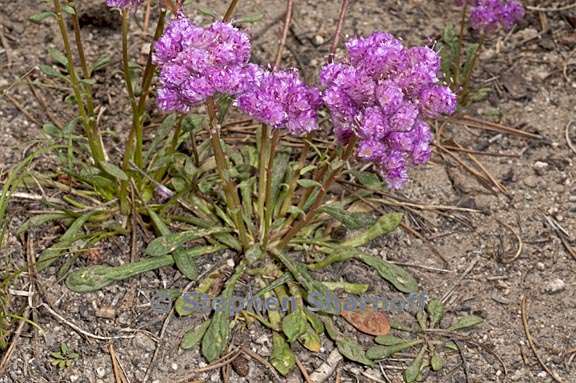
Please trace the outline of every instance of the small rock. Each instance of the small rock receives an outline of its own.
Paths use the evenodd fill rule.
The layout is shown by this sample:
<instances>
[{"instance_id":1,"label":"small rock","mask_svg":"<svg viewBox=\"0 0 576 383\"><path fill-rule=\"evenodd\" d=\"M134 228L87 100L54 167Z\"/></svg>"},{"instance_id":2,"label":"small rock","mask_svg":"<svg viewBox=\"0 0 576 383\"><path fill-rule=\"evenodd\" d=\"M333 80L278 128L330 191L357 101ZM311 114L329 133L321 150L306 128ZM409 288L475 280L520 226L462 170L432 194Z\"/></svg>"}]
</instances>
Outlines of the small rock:
<instances>
[{"instance_id":1,"label":"small rock","mask_svg":"<svg viewBox=\"0 0 576 383\"><path fill-rule=\"evenodd\" d=\"M545 266L544 263L540 262L539 261L536 265L537 269L541 271L545 270Z\"/></svg>"},{"instance_id":2,"label":"small rock","mask_svg":"<svg viewBox=\"0 0 576 383\"><path fill-rule=\"evenodd\" d=\"M107 319L114 319L116 316L116 312L114 308L110 306L103 306L105 307L100 307L95 310L95 315L100 318Z\"/></svg>"},{"instance_id":3,"label":"small rock","mask_svg":"<svg viewBox=\"0 0 576 383\"><path fill-rule=\"evenodd\" d=\"M177 363L172 363L171 366L172 370L177 371L179 366L178 365Z\"/></svg>"},{"instance_id":4,"label":"small rock","mask_svg":"<svg viewBox=\"0 0 576 383\"><path fill-rule=\"evenodd\" d=\"M154 351L156 346L155 345L154 341L144 334L139 333L134 337L133 342L134 346L148 352Z\"/></svg>"},{"instance_id":5,"label":"small rock","mask_svg":"<svg viewBox=\"0 0 576 383\"><path fill-rule=\"evenodd\" d=\"M533 166L535 171L537 175L542 176L545 174L549 166L548 163L539 161L536 161Z\"/></svg>"},{"instance_id":6,"label":"small rock","mask_svg":"<svg viewBox=\"0 0 576 383\"><path fill-rule=\"evenodd\" d=\"M69 378L71 383L75 383L79 378L79 376L75 375L70 375Z\"/></svg>"},{"instance_id":7,"label":"small rock","mask_svg":"<svg viewBox=\"0 0 576 383\"><path fill-rule=\"evenodd\" d=\"M527 176L523 181L525 185L531 188L536 188L534 187L538 186L538 178L535 176Z\"/></svg>"},{"instance_id":8,"label":"small rock","mask_svg":"<svg viewBox=\"0 0 576 383\"><path fill-rule=\"evenodd\" d=\"M564 281L558 278L548 282L545 286L545 291L549 294L553 294L558 293L562 291L566 288L566 285Z\"/></svg>"},{"instance_id":9,"label":"small rock","mask_svg":"<svg viewBox=\"0 0 576 383\"><path fill-rule=\"evenodd\" d=\"M316 35L315 37L314 35L314 41L313 41L316 46L319 46L325 43L325 39L321 36L320 35Z\"/></svg>"},{"instance_id":10,"label":"small rock","mask_svg":"<svg viewBox=\"0 0 576 383\"><path fill-rule=\"evenodd\" d=\"M96 373L99 378L104 378L106 376L107 372L105 367L97 367L96 369Z\"/></svg>"}]
</instances>

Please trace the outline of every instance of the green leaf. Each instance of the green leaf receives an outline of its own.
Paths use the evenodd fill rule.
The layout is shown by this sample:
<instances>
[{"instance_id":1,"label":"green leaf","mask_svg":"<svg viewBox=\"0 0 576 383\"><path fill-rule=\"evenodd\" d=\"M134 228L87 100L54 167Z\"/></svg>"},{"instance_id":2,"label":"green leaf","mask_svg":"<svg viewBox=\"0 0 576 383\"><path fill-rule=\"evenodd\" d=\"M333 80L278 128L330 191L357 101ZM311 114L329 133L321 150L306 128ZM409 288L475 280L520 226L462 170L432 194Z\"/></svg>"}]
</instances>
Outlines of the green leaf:
<instances>
[{"instance_id":1,"label":"green leaf","mask_svg":"<svg viewBox=\"0 0 576 383\"><path fill-rule=\"evenodd\" d=\"M64 4L66 5L63 5L62 10L66 13L70 15L76 15L76 12L74 8L68 4Z\"/></svg>"},{"instance_id":2,"label":"green leaf","mask_svg":"<svg viewBox=\"0 0 576 383\"><path fill-rule=\"evenodd\" d=\"M340 334L330 319L326 318L324 322L329 337L335 342L340 353L348 359L371 367L374 365L373 361L368 357L365 350L355 341Z\"/></svg>"},{"instance_id":3,"label":"green leaf","mask_svg":"<svg viewBox=\"0 0 576 383\"><path fill-rule=\"evenodd\" d=\"M216 310L211 322L202 341L202 354L210 363L220 357L227 347L231 333L230 326L231 322L230 317L230 303L235 285L246 270L246 263L242 262L237 266L233 275L229 278L220 297L226 306L223 310Z\"/></svg>"},{"instance_id":4,"label":"green leaf","mask_svg":"<svg viewBox=\"0 0 576 383\"><path fill-rule=\"evenodd\" d=\"M427 305L426 309L429 315L430 319L430 327L434 327L437 325L439 325L444 315L444 305L440 300L436 298L432 298Z\"/></svg>"},{"instance_id":5,"label":"green leaf","mask_svg":"<svg viewBox=\"0 0 576 383\"><path fill-rule=\"evenodd\" d=\"M346 248L338 248L333 251L331 249L331 254L327 256L322 260L316 263L307 265L309 269L315 271L322 269L331 265L335 263L343 262L354 258L358 255L358 251L356 249Z\"/></svg>"},{"instance_id":6,"label":"green leaf","mask_svg":"<svg viewBox=\"0 0 576 383\"><path fill-rule=\"evenodd\" d=\"M66 280L66 285L70 290L81 293L92 292L103 288L115 282L124 280L145 272L155 270L159 268L173 265L174 261L171 255L160 257L149 258L115 267L98 265L81 268L69 274Z\"/></svg>"},{"instance_id":7,"label":"green leaf","mask_svg":"<svg viewBox=\"0 0 576 383\"><path fill-rule=\"evenodd\" d=\"M355 176L362 185L368 188L381 190L385 188L380 178L376 174L368 172L358 171L352 171L351 173Z\"/></svg>"},{"instance_id":8,"label":"green leaf","mask_svg":"<svg viewBox=\"0 0 576 383\"><path fill-rule=\"evenodd\" d=\"M298 185L305 188L320 187L322 187L322 184L317 181L310 179L301 179L297 181Z\"/></svg>"},{"instance_id":9,"label":"green leaf","mask_svg":"<svg viewBox=\"0 0 576 383\"><path fill-rule=\"evenodd\" d=\"M441 357L435 352L434 353L430 359L430 364L433 371L438 371L442 369L444 364L444 363Z\"/></svg>"},{"instance_id":10,"label":"green leaf","mask_svg":"<svg viewBox=\"0 0 576 383\"><path fill-rule=\"evenodd\" d=\"M423 365L424 355L426 348L422 346L422 348L416 357L413 361L407 368L404 372L404 379L406 383L411 383L415 382L418 378Z\"/></svg>"},{"instance_id":11,"label":"green leaf","mask_svg":"<svg viewBox=\"0 0 576 383\"><path fill-rule=\"evenodd\" d=\"M173 258L178 269L184 276L192 281L196 280L198 276L198 270L193 258L188 255L188 250L184 249L182 250L178 250L173 253Z\"/></svg>"},{"instance_id":12,"label":"green leaf","mask_svg":"<svg viewBox=\"0 0 576 383\"><path fill-rule=\"evenodd\" d=\"M68 60L64 54L60 51L54 48L48 48L48 53L53 60L55 62L65 67L67 67L68 63Z\"/></svg>"},{"instance_id":13,"label":"green leaf","mask_svg":"<svg viewBox=\"0 0 576 383\"><path fill-rule=\"evenodd\" d=\"M38 13L29 17L29 20L35 23L40 23L44 20L50 17L55 17L55 13L53 12L48 11L45 11Z\"/></svg>"},{"instance_id":14,"label":"green leaf","mask_svg":"<svg viewBox=\"0 0 576 383\"><path fill-rule=\"evenodd\" d=\"M369 359L373 360L377 360L384 359L396 353L410 348L422 343L422 340L407 340L400 343L388 346L378 345L373 346L367 350L366 354Z\"/></svg>"},{"instance_id":15,"label":"green leaf","mask_svg":"<svg viewBox=\"0 0 576 383\"><path fill-rule=\"evenodd\" d=\"M362 229L374 224L376 220L372 214L362 213L352 213L345 210L335 204L331 204L323 207L319 210L329 215L333 218L340 222L349 229L353 230L357 230Z\"/></svg>"},{"instance_id":16,"label":"green leaf","mask_svg":"<svg viewBox=\"0 0 576 383\"><path fill-rule=\"evenodd\" d=\"M211 321L207 320L200 325L195 328L188 331L183 337L180 347L185 350L193 349L195 347L199 344L207 330L210 325Z\"/></svg>"},{"instance_id":17,"label":"green leaf","mask_svg":"<svg viewBox=\"0 0 576 383\"><path fill-rule=\"evenodd\" d=\"M288 342L292 342L301 336L305 334L308 328L307 322L303 312L299 309L298 309L285 316L282 321L282 329L288 340Z\"/></svg>"},{"instance_id":18,"label":"green leaf","mask_svg":"<svg viewBox=\"0 0 576 383\"><path fill-rule=\"evenodd\" d=\"M49 266L66 250L77 240L80 232L85 223L91 218L94 212L92 212L81 216L74 221L68 228L65 233L61 236L55 244L43 251L37 262L37 267L40 272Z\"/></svg>"},{"instance_id":19,"label":"green leaf","mask_svg":"<svg viewBox=\"0 0 576 383\"><path fill-rule=\"evenodd\" d=\"M416 318L418 323L421 330L426 330L427 328L427 319L425 313L422 311L418 311L416 314Z\"/></svg>"},{"instance_id":20,"label":"green leaf","mask_svg":"<svg viewBox=\"0 0 576 383\"><path fill-rule=\"evenodd\" d=\"M361 261L375 269L381 277L391 283L398 290L405 293L410 293L418 291L418 285L415 279L407 272L402 268L396 265L383 260L377 257L361 253L356 257Z\"/></svg>"},{"instance_id":21,"label":"green leaf","mask_svg":"<svg viewBox=\"0 0 576 383\"><path fill-rule=\"evenodd\" d=\"M343 289L346 293L358 295L364 294L368 290L369 286L368 284L361 284L345 282L322 282L329 290Z\"/></svg>"},{"instance_id":22,"label":"green leaf","mask_svg":"<svg viewBox=\"0 0 576 383\"><path fill-rule=\"evenodd\" d=\"M469 315L457 319L455 323L451 325L451 326L447 329L451 331L462 330L477 326L483 323L484 319L478 316L473 315Z\"/></svg>"},{"instance_id":23,"label":"green leaf","mask_svg":"<svg viewBox=\"0 0 576 383\"><path fill-rule=\"evenodd\" d=\"M231 229L220 227L213 227L215 228L204 229L200 229L188 231L166 235L155 239L151 242L150 242L145 251L145 254L149 256L162 256L173 252L186 242L210 236L215 234L229 232Z\"/></svg>"},{"instance_id":24,"label":"green leaf","mask_svg":"<svg viewBox=\"0 0 576 383\"><path fill-rule=\"evenodd\" d=\"M40 64L39 67L40 71L49 77L63 78L64 77L60 71L51 66L43 64Z\"/></svg>"},{"instance_id":25,"label":"green leaf","mask_svg":"<svg viewBox=\"0 0 576 383\"><path fill-rule=\"evenodd\" d=\"M18 228L16 234L19 235L31 229L52 221L61 219L70 218L68 214L64 212L56 212L52 213L41 214L34 216L29 219Z\"/></svg>"},{"instance_id":26,"label":"green leaf","mask_svg":"<svg viewBox=\"0 0 576 383\"><path fill-rule=\"evenodd\" d=\"M60 129L52 123L47 123L43 124L42 129L47 135L53 138L60 138L62 135L62 130Z\"/></svg>"},{"instance_id":27,"label":"green leaf","mask_svg":"<svg viewBox=\"0 0 576 383\"><path fill-rule=\"evenodd\" d=\"M321 339L319 335L314 330L309 324L307 327L307 331L302 335L298 339L299 341L304 347L313 352L320 352L321 346Z\"/></svg>"},{"instance_id":28,"label":"green leaf","mask_svg":"<svg viewBox=\"0 0 576 383\"><path fill-rule=\"evenodd\" d=\"M147 211L157 232L162 236L166 236L171 234L171 232L167 225L165 224L157 213L150 209L147 209Z\"/></svg>"},{"instance_id":29,"label":"green leaf","mask_svg":"<svg viewBox=\"0 0 576 383\"><path fill-rule=\"evenodd\" d=\"M362 232L354 238L344 241L341 245L345 247L358 247L363 246L375 239L383 235L390 233L396 229L402 220L402 213L390 213L380 217L374 225Z\"/></svg>"},{"instance_id":30,"label":"green leaf","mask_svg":"<svg viewBox=\"0 0 576 383\"><path fill-rule=\"evenodd\" d=\"M276 369L281 375L285 376L295 367L296 361L295 357L289 345L286 341L283 336L274 332L272 340L272 352L270 362Z\"/></svg>"},{"instance_id":31,"label":"green leaf","mask_svg":"<svg viewBox=\"0 0 576 383\"><path fill-rule=\"evenodd\" d=\"M128 175L121 169L117 166L111 163L107 162L100 162L100 165L102 169L103 170L110 175L116 178L117 180L122 181L128 181L129 179Z\"/></svg>"},{"instance_id":32,"label":"green leaf","mask_svg":"<svg viewBox=\"0 0 576 383\"><path fill-rule=\"evenodd\" d=\"M404 343L406 342L406 340L392 335L385 335L383 336L379 336L375 338L375 342L381 345L388 346L392 346Z\"/></svg>"},{"instance_id":33,"label":"green leaf","mask_svg":"<svg viewBox=\"0 0 576 383\"><path fill-rule=\"evenodd\" d=\"M92 66L91 70L91 74L92 73L96 72L104 68L111 63L111 58L106 54L101 56L96 60Z\"/></svg>"}]
</instances>

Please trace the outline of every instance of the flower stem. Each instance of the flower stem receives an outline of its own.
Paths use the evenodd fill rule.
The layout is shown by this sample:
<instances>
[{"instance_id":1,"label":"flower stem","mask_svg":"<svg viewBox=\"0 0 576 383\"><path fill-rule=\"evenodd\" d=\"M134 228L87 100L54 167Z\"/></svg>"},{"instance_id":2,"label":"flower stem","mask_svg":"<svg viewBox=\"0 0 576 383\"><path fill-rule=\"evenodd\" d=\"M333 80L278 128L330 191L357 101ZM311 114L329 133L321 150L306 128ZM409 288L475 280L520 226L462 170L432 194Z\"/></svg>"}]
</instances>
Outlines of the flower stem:
<instances>
[{"instance_id":1,"label":"flower stem","mask_svg":"<svg viewBox=\"0 0 576 383\"><path fill-rule=\"evenodd\" d=\"M455 76L454 81L454 85L456 86L460 85L460 73L462 62L462 52L464 40L464 35L466 22L466 18L468 6L468 1L466 0L463 7L461 18L460 27L459 42L457 54L457 62Z\"/></svg>"},{"instance_id":2,"label":"flower stem","mask_svg":"<svg viewBox=\"0 0 576 383\"><path fill-rule=\"evenodd\" d=\"M276 248L281 250L286 247L290 240L302 230L315 216L319 208L320 208L329 189L337 178L339 176L342 166L339 166L332 170L323 183L321 188L308 212L295 224L289 230L282 238ZM341 159L344 164L351 156L353 154L357 139L352 138L341 155Z\"/></svg>"},{"instance_id":3,"label":"flower stem","mask_svg":"<svg viewBox=\"0 0 576 383\"><path fill-rule=\"evenodd\" d=\"M101 139L94 134L93 124L95 124L95 119L90 117L87 112L82 95L82 87L73 63L73 57L68 33L62 10L62 5L60 0L53 0L54 9L57 21L64 45L65 53L67 60L67 68L70 78L72 88L76 102L83 125L84 131L87 137L92 157L96 164L106 161L106 156Z\"/></svg>"},{"instance_id":4,"label":"flower stem","mask_svg":"<svg viewBox=\"0 0 576 383\"><path fill-rule=\"evenodd\" d=\"M267 174L266 169L270 155L271 140L269 136L270 130L264 123L259 130L258 141L258 148L259 152L258 161L258 169L259 173L258 178L258 203L257 207L261 232L260 239L262 240L264 236L265 218L266 185L266 178Z\"/></svg>"},{"instance_id":5,"label":"flower stem","mask_svg":"<svg viewBox=\"0 0 576 383\"><path fill-rule=\"evenodd\" d=\"M349 4L349 0L342 0L339 16L333 40L331 47L329 56L328 61L333 62L335 56L336 50L339 44L342 28L345 20L346 14L347 9Z\"/></svg>"},{"instance_id":6,"label":"flower stem","mask_svg":"<svg viewBox=\"0 0 576 383\"><path fill-rule=\"evenodd\" d=\"M470 67L465 75L461 96L460 105L466 105L467 100L470 92L470 82L472 74L477 65L481 50L485 42L485 36L486 35L482 34L478 46L471 63Z\"/></svg>"},{"instance_id":7,"label":"flower stem","mask_svg":"<svg viewBox=\"0 0 576 383\"><path fill-rule=\"evenodd\" d=\"M226 201L228 207L235 225L238 231L241 243L244 250L249 249L249 241L246 228L241 215L241 203L234 183L230 178L228 164L221 144L219 127L217 125L216 107L211 96L206 102L209 118L209 132L211 144L220 178L223 184Z\"/></svg>"},{"instance_id":8,"label":"flower stem","mask_svg":"<svg viewBox=\"0 0 576 383\"><path fill-rule=\"evenodd\" d=\"M272 174L274 163L274 159L277 146L280 140L280 130L276 129L273 134L270 147L270 151L266 170L265 209L265 215L263 231L263 239L262 244L263 248L266 248L270 237L270 230L272 223L272 219L274 207L274 202L272 194Z\"/></svg>"},{"instance_id":9,"label":"flower stem","mask_svg":"<svg viewBox=\"0 0 576 383\"><path fill-rule=\"evenodd\" d=\"M288 211L288 210L292 204L292 198L296 188L298 179L300 178L300 172L304 167L307 156L309 152L310 146L309 141L305 140L305 145L300 154L297 167L294 169L294 173L291 178L288 184L288 189L282 206L279 213L279 217L283 217Z\"/></svg>"},{"instance_id":10,"label":"flower stem","mask_svg":"<svg viewBox=\"0 0 576 383\"><path fill-rule=\"evenodd\" d=\"M230 22L231 19L234 13L236 7L239 2L239 0L232 0L228 7L228 8L224 16L222 21L225 22Z\"/></svg>"}]
</instances>

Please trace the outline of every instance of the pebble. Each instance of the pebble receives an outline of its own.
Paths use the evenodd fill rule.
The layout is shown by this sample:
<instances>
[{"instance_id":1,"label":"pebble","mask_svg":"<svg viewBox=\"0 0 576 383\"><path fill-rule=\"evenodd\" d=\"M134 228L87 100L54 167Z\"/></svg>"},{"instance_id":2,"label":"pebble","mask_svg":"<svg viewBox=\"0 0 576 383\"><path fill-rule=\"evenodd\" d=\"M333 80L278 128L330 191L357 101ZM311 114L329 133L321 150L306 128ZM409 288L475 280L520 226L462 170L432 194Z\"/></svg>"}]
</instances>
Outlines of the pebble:
<instances>
[{"instance_id":1,"label":"pebble","mask_svg":"<svg viewBox=\"0 0 576 383\"><path fill-rule=\"evenodd\" d=\"M566 288L566 283L562 280L558 278L555 279L550 281L545 285L545 291L549 294L553 294L558 293L562 291Z\"/></svg>"},{"instance_id":2,"label":"pebble","mask_svg":"<svg viewBox=\"0 0 576 383\"><path fill-rule=\"evenodd\" d=\"M540 161L536 161L533 166L535 171L537 175L542 176L545 174L549 166L548 163Z\"/></svg>"},{"instance_id":3,"label":"pebble","mask_svg":"<svg viewBox=\"0 0 576 383\"><path fill-rule=\"evenodd\" d=\"M79 376L75 375L70 375L69 378L71 383L75 383L79 378Z\"/></svg>"},{"instance_id":4,"label":"pebble","mask_svg":"<svg viewBox=\"0 0 576 383\"><path fill-rule=\"evenodd\" d=\"M527 176L523 181L525 185L531 188L535 188L538 184L538 178L535 176Z\"/></svg>"},{"instance_id":5,"label":"pebble","mask_svg":"<svg viewBox=\"0 0 576 383\"><path fill-rule=\"evenodd\" d=\"M321 35L316 35L314 38L314 44L317 46L324 44L325 40Z\"/></svg>"},{"instance_id":6,"label":"pebble","mask_svg":"<svg viewBox=\"0 0 576 383\"><path fill-rule=\"evenodd\" d=\"M149 352L154 351L155 347L155 344L153 340L152 340L147 336L143 334L139 333L134 337L133 342L134 346L141 349Z\"/></svg>"},{"instance_id":7,"label":"pebble","mask_svg":"<svg viewBox=\"0 0 576 383\"><path fill-rule=\"evenodd\" d=\"M537 269L541 271L545 270L545 266L544 263L540 262L539 261L536 265Z\"/></svg>"},{"instance_id":8,"label":"pebble","mask_svg":"<svg viewBox=\"0 0 576 383\"><path fill-rule=\"evenodd\" d=\"M114 308L110 306L102 306L104 307L100 307L95 310L95 315L100 318L107 319L114 319L116 316L116 312Z\"/></svg>"},{"instance_id":9,"label":"pebble","mask_svg":"<svg viewBox=\"0 0 576 383\"><path fill-rule=\"evenodd\" d=\"M96 373L99 378L104 378L106 376L107 372L105 367L97 367L96 369Z\"/></svg>"}]
</instances>

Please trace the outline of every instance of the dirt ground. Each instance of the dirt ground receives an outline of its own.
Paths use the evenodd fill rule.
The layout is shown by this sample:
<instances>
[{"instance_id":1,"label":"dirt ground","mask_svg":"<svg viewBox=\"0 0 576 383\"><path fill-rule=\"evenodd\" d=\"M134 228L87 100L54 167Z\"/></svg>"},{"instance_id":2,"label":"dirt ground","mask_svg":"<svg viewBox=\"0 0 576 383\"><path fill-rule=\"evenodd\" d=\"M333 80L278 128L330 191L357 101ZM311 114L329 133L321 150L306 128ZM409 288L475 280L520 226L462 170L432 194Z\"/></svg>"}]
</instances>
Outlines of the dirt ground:
<instances>
[{"instance_id":1,"label":"dirt ground","mask_svg":"<svg viewBox=\"0 0 576 383\"><path fill-rule=\"evenodd\" d=\"M530 350L522 323L521 300L526 297L528 326L541 361L565 383L576 382L576 364L571 362L576 350L576 259L565 246L576 246L576 153L568 144L576 141L576 7L566 11L546 12L529 11L524 22L509 34L502 33L488 43L475 83L492 88L489 97L469 110L467 114L544 136L546 140L533 140L450 124L444 127L444 138L452 137L463 147L490 154L477 156L490 173L503 184L509 193L493 193L460 167L436 154L430 164L415 171L411 182L398 195L425 205L440 204L478 209L477 213L450 213L446 217L429 210L410 222L447 259L447 264L431 251L429 244L401 230L373 245L371 251L390 260L406 263L424 291L433 296L447 296L447 323L457 315L473 313L484 318L486 322L470 334L482 349L462 343L462 354L451 353L442 372L426 376L425 382L553 382ZM32 317L45 330L42 336L26 325L1 382L114 382L109 344L113 346L131 382L141 382L158 345L159 351L149 381L162 382L194 381L189 371L207 365L197 351L184 351L177 348L183 332L200 322L200 318L171 318L157 343L166 315L150 309L150 293L153 289L185 286L185 280L172 268L149 274L88 294L73 294L54 275L55 268L39 276L52 307L65 321L39 306ZM459 16L452 0L357 0L352 4L342 32L348 37L380 30L394 33L411 45L429 43L437 39L445 23L456 23ZM49 62L47 48L61 47L55 22L31 23L28 18L50 4L40 0L0 1L0 90L33 68ZM339 2L298 0L283 65L300 66L308 79L313 79L327 54L338 15ZM16 163L34 140L42 140L41 123L48 119L24 82L5 92L12 98L0 97L0 174ZM271 62L279 39L284 2L277 0L241 0L237 15L263 15L250 28L254 41L254 62ZM105 127L107 144L117 148L129 125L128 105L122 102L121 74L113 64L97 76L96 99L105 107L100 126ZM118 18L101 7L103 0L82 2L83 32L91 61L106 51L117 61L120 41ZM406 365L408 353L369 369L349 362L341 363L341 382L402 382L400 367ZM0 249L3 267L25 265L26 247L13 233L32 211L44 207L16 198L9 209L10 231L5 248ZM258 355L269 356L271 349L271 335L259 326L235 329L234 342L248 344ZM344 268L333 267L330 278L371 283L374 291L390 291L372 272L357 264ZM119 264L129 259L129 240L120 238L101 246L101 263ZM197 22L207 21L200 8L223 13L227 1L191 0L185 10ZM309 372L316 370L335 346L326 338L321 354L313 354L297 347L298 357ZM80 355L71 368L59 369L50 364L50 353L56 351L63 342ZM262 365L249 361L250 373L245 379L232 372L232 382L272 382ZM39 253L63 231L56 226L35 233L33 252ZM65 121L67 115L65 101L43 88L51 113ZM66 321L92 334L128 338L100 341L82 335L70 327ZM533 0L528 5L555 9L570 2ZM340 329L367 346L371 339L340 323ZM198 381L221 382L219 369L195 376ZM137 57L146 38L142 33L134 34L132 56ZM26 298L15 295L13 299L16 308L27 307ZM51 169L50 159L36 163L37 169ZM140 11L133 31L141 32L142 16ZM303 381L297 370L286 381ZM216 260L207 258L201 268L208 269ZM14 290L28 289L23 281ZM30 78L41 76L35 71Z\"/></svg>"}]
</instances>

